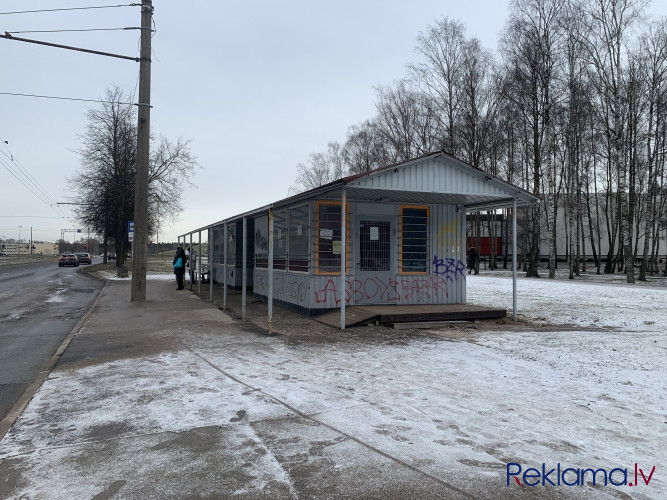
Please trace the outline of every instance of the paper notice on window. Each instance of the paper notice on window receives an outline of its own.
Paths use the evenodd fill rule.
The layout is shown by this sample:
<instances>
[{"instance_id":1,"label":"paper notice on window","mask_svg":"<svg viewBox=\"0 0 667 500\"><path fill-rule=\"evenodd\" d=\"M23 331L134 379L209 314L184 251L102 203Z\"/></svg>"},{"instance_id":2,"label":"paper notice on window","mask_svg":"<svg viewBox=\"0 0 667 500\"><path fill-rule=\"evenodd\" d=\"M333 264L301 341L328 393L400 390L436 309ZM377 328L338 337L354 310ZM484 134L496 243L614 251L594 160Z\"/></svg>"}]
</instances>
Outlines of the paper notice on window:
<instances>
[{"instance_id":1,"label":"paper notice on window","mask_svg":"<svg viewBox=\"0 0 667 500\"><path fill-rule=\"evenodd\" d=\"M303 232L302 226L300 223L297 227L297 234L298 236L302 236Z\"/></svg>"},{"instance_id":2,"label":"paper notice on window","mask_svg":"<svg viewBox=\"0 0 667 500\"><path fill-rule=\"evenodd\" d=\"M379 227L375 227L371 226L370 229L370 240L373 241L378 241L379 239Z\"/></svg>"},{"instance_id":3,"label":"paper notice on window","mask_svg":"<svg viewBox=\"0 0 667 500\"><path fill-rule=\"evenodd\" d=\"M320 232L320 238L325 239L333 239L333 230L331 229L321 229Z\"/></svg>"},{"instance_id":4,"label":"paper notice on window","mask_svg":"<svg viewBox=\"0 0 667 500\"><path fill-rule=\"evenodd\" d=\"M333 254L337 254L340 255L342 250L341 241L333 241Z\"/></svg>"}]
</instances>

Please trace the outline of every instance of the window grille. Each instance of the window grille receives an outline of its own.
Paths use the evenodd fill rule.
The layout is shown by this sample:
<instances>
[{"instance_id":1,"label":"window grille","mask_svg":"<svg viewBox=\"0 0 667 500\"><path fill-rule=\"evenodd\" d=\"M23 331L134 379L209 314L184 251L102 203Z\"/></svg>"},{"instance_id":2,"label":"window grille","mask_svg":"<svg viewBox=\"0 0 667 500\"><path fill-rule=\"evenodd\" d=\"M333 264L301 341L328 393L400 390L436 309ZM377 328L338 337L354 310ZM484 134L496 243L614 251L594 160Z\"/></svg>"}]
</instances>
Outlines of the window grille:
<instances>
[{"instance_id":1,"label":"window grille","mask_svg":"<svg viewBox=\"0 0 667 500\"><path fill-rule=\"evenodd\" d=\"M429 268L429 257L428 253L429 243L428 239L429 231L429 207L401 207L400 258L400 273L427 273Z\"/></svg>"},{"instance_id":2,"label":"window grille","mask_svg":"<svg viewBox=\"0 0 667 500\"><path fill-rule=\"evenodd\" d=\"M387 221L360 221L359 228L360 230L359 235L360 239L359 244L360 254L359 269L362 271L389 271L391 263L390 256L390 223Z\"/></svg>"},{"instance_id":3,"label":"window grille","mask_svg":"<svg viewBox=\"0 0 667 500\"><path fill-rule=\"evenodd\" d=\"M341 266L341 253L342 249L341 234L341 202L317 202L316 249L316 266L318 274L339 274ZM346 273L349 266L349 254L350 250L349 239L350 222L349 221L349 208L346 204Z\"/></svg>"}]
</instances>

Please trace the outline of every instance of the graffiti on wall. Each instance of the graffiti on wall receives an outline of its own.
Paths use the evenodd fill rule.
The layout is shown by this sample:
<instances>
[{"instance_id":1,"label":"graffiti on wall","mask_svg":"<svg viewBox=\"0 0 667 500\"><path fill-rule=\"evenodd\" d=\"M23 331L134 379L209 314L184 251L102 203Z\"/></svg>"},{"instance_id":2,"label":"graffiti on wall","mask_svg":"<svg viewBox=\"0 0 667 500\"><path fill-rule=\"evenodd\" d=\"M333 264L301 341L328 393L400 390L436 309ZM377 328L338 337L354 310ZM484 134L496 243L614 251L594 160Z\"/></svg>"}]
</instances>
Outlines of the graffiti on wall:
<instances>
[{"instance_id":1,"label":"graffiti on wall","mask_svg":"<svg viewBox=\"0 0 667 500\"><path fill-rule=\"evenodd\" d=\"M263 234L259 228L255 231L255 248L264 252L268 252L268 237Z\"/></svg>"},{"instance_id":2,"label":"graffiti on wall","mask_svg":"<svg viewBox=\"0 0 667 500\"><path fill-rule=\"evenodd\" d=\"M450 220L441 222L438 227L436 234L436 239L439 241L448 238L454 239L458 238L459 232L458 227L458 223L456 219L452 219Z\"/></svg>"},{"instance_id":3,"label":"graffiti on wall","mask_svg":"<svg viewBox=\"0 0 667 500\"><path fill-rule=\"evenodd\" d=\"M452 258L439 258L435 255L432 262L433 268L433 273L440 276L444 276L447 280L454 281L460 278L466 279L466 265L461 260Z\"/></svg>"},{"instance_id":4,"label":"graffiti on wall","mask_svg":"<svg viewBox=\"0 0 667 500\"><path fill-rule=\"evenodd\" d=\"M306 305L307 294L308 286L307 281L290 279L289 276L274 274L273 287L273 299L299 305ZM254 287L254 292L268 297L268 272L255 272L253 287Z\"/></svg>"},{"instance_id":5,"label":"graffiti on wall","mask_svg":"<svg viewBox=\"0 0 667 500\"><path fill-rule=\"evenodd\" d=\"M345 303L361 303L367 301L375 301L383 303L399 303L403 301L419 302L443 295L448 297L447 279L437 275L406 277L399 280L392 278L382 278L377 276L369 277L363 280L356 279L345 281ZM319 304L325 303L340 304L342 297L338 290L340 280L333 278L328 280L323 288L315 292L315 301Z\"/></svg>"}]
</instances>

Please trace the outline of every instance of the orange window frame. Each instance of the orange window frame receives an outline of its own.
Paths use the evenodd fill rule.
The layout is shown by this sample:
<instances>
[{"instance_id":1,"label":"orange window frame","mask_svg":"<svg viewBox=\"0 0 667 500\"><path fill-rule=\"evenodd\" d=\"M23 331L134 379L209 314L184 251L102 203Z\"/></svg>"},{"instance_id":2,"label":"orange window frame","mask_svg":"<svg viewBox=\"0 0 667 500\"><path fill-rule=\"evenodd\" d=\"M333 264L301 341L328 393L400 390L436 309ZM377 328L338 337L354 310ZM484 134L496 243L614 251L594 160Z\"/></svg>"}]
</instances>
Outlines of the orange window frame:
<instances>
[{"instance_id":1,"label":"orange window frame","mask_svg":"<svg viewBox=\"0 0 667 500\"><path fill-rule=\"evenodd\" d=\"M341 275L340 271L324 271L320 270L320 221L320 206L325 205L332 205L341 206L341 201L332 201L318 200L316 201L315 226L316 230L315 235L315 239L316 243L315 248L315 275ZM345 270L346 276L350 271L350 206L349 202L346 202L346 230L345 239L346 243L345 260Z\"/></svg>"},{"instance_id":2,"label":"orange window frame","mask_svg":"<svg viewBox=\"0 0 667 500\"><path fill-rule=\"evenodd\" d=\"M426 210L426 216L427 220L430 220L430 206L426 205L401 205L400 209L399 240L398 251L399 257L399 274L404 275L426 275L430 274L429 267L429 260L428 256L429 252L428 243L429 226L427 223L427 233L426 250L427 254L426 261L426 271L403 271L403 213L404 209L422 209Z\"/></svg>"}]
</instances>

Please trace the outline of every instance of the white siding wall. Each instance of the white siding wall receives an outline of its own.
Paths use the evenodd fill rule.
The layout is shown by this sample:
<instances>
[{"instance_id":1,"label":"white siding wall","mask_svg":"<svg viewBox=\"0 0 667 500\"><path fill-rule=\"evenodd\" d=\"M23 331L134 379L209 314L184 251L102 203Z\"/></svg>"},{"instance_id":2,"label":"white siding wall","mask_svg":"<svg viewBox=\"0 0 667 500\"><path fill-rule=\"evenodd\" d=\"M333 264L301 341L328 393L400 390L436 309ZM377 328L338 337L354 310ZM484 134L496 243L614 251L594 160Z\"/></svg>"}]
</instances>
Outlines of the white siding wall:
<instances>
[{"instance_id":1,"label":"white siding wall","mask_svg":"<svg viewBox=\"0 0 667 500\"><path fill-rule=\"evenodd\" d=\"M318 275L274 270L274 300L291 304L297 309L331 309L340 307L341 300L345 300L347 305L366 304L372 302L364 297L371 289L375 299L380 295L384 298L378 303L407 305L412 304L431 304L466 303L466 276L465 213L458 213L454 206L431 206L430 223L429 273L412 275L395 273L390 278L382 277L371 283L373 277L365 277L363 283L355 273L356 267L355 227L350 235L351 257L350 273L346 277L345 289L341 291L340 276L332 275ZM255 294L266 297L268 293L268 269L254 269L253 290ZM352 204L352 222L356 222L355 209L360 208L364 212L392 212L398 217L400 206L383 205L380 209L371 211L368 206ZM392 258L396 259L394 269L398 270L398 230L392 245Z\"/></svg>"},{"instance_id":2,"label":"white siding wall","mask_svg":"<svg viewBox=\"0 0 667 500\"><path fill-rule=\"evenodd\" d=\"M466 169L458 168L455 160L440 157L409 166L400 168L395 172L390 169L377 174L362 177L352 182L351 186L368 187L383 189L391 189L403 191L476 194L507 196L506 192L499 187L489 182L484 182L484 173L475 171L471 172Z\"/></svg>"},{"instance_id":3,"label":"white siding wall","mask_svg":"<svg viewBox=\"0 0 667 500\"><path fill-rule=\"evenodd\" d=\"M442 206L438 205L431 208L431 272L433 276L438 276L446 282L447 292L447 299L444 303L466 303L466 245L465 212L458 212L454 206Z\"/></svg>"}]
</instances>

